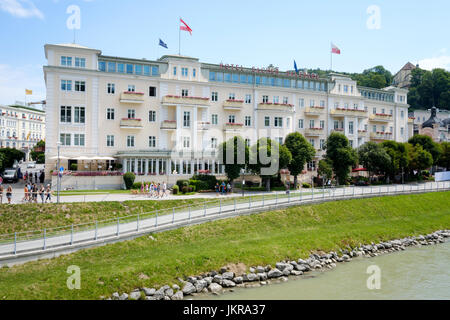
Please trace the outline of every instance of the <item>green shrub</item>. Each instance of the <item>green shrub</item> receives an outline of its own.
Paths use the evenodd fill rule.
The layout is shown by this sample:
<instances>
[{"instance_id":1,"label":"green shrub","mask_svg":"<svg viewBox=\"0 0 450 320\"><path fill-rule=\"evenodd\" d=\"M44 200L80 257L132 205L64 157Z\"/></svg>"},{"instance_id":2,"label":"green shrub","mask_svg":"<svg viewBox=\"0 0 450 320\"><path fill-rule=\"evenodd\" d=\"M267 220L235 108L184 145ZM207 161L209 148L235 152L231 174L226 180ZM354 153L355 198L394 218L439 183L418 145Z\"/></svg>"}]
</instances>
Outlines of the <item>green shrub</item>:
<instances>
[{"instance_id":1,"label":"green shrub","mask_svg":"<svg viewBox=\"0 0 450 320\"><path fill-rule=\"evenodd\" d=\"M126 172L123 177L125 185L127 190L130 190L132 187L134 183L135 179L135 174L131 172Z\"/></svg>"},{"instance_id":2,"label":"green shrub","mask_svg":"<svg viewBox=\"0 0 450 320\"><path fill-rule=\"evenodd\" d=\"M184 186L189 186L189 180L178 180L176 183L176 185L180 188L178 189L182 190Z\"/></svg>"},{"instance_id":3,"label":"green shrub","mask_svg":"<svg viewBox=\"0 0 450 320\"><path fill-rule=\"evenodd\" d=\"M77 171L78 165L74 163L72 163L70 167L70 170L73 171Z\"/></svg>"},{"instance_id":4,"label":"green shrub","mask_svg":"<svg viewBox=\"0 0 450 320\"><path fill-rule=\"evenodd\" d=\"M216 177L212 175L195 175L190 179L195 180L197 180L201 181L206 182L208 186L207 189L201 189L204 190L214 190L215 188L216 183L218 182ZM199 191L198 188L197 191Z\"/></svg>"},{"instance_id":5,"label":"green shrub","mask_svg":"<svg viewBox=\"0 0 450 320\"><path fill-rule=\"evenodd\" d=\"M139 190L141 188L142 184L141 182L137 182L133 184L131 189L135 190Z\"/></svg>"},{"instance_id":6,"label":"green shrub","mask_svg":"<svg viewBox=\"0 0 450 320\"><path fill-rule=\"evenodd\" d=\"M308 183L303 183L302 186L304 188L311 188L311 185Z\"/></svg>"},{"instance_id":7,"label":"green shrub","mask_svg":"<svg viewBox=\"0 0 450 320\"><path fill-rule=\"evenodd\" d=\"M210 190L210 189L207 182L199 180L189 180L189 184L195 186L195 191Z\"/></svg>"},{"instance_id":8,"label":"green shrub","mask_svg":"<svg viewBox=\"0 0 450 320\"><path fill-rule=\"evenodd\" d=\"M175 195L177 195L179 193L179 189L178 185L174 185L172 189L172 193Z\"/></svg>"}]
</instances>

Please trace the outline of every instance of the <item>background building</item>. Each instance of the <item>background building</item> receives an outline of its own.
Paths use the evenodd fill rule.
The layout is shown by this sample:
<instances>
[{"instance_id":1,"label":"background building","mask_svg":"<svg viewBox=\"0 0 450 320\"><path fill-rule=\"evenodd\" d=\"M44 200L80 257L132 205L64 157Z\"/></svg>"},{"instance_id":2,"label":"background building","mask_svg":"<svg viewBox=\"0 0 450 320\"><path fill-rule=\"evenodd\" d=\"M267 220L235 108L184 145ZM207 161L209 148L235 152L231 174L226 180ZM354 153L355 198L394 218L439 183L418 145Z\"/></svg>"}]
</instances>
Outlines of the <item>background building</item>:
<instances>
[{"instance_id":1,"label":"background building","mask_svg":"<svg viewBox=\"0 0 450 320\"><path fill-rule=\"evenodd\" d=\"M0 148L14 148L25 152L27 161L30 160L30 150L41 140L45 140L45 111L28 107L16 105L12 106L0 106Z\"/></svg>"},{"instance_id":2,"label":"background building","mask_svg":"<svg viewBox=\"0 0 450 320\"><path fill-rule=\"evenodd\" d=\"M394 75L393 80L393 85L400 88L407 89L410 87L412 75L412 71L420 66L414 66L412 63L408 62L401 70Z\"/></svg>"},{"instance_id":3,"label":"background building","mask_svg":"<svg viewBox=\"0 0 450 320\"><path fill-rule=\"evenodd\" d=\"M188 177L197 172L208 172L219 175L225 170L217 161L216 149L219 144L236 135L243 137L248 145L254 144L259 138L268 137L281 143L289 133L297 131L303 134L317 150L317 158L306 166L311 172L315 170L318 160L324 155L323 146L329 134L334 131L343 132L355 148L369 141L395 140L404 143L409 139L407 90L391 87L382 90L357 86L356 82L345 76L333 74L328 78L320 78L315 74L282 72L275 68L246 68L239 65L230 65L201 63L197 58L175 55L166 55L155 61L103 56L100 51L74 44L61 45L45 45L45 52L48 63L44 70L47 92L47 121L46 170L56 169L57 142L61 142L62 165L67 169L76 163L78 170L111 170L117 162L123 165L122 171L132 171L138 175L137 181L148 180L173 183L178 179ZM122 183L121 179L109 177L108 186ZM68 183L79 186L79 179Z\"/></svg>"}]
</instances>

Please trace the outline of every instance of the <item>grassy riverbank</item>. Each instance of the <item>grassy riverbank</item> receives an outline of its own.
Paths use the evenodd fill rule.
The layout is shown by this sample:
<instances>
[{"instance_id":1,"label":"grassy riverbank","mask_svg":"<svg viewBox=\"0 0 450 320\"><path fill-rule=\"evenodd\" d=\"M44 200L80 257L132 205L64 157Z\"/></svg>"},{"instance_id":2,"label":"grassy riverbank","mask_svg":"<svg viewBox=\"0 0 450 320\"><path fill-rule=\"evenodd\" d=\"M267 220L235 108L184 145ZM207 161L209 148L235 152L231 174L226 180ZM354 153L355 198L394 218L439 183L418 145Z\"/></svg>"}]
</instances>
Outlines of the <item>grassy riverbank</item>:
<instances>
[{"instance_id":1,"label":"grassy riverbank","mask_svg":"<svg viewBox=\"0 0 450 320\"><path fill-rule=\"evenodd\" d=\"M21 266L0 269L0 299L98 299L102 296L110 296L114 291L127 292L139 287L155 287L166 284L176 283L176 278L196 274L218 268L229 263L242 263L248 266L271 264L281 259L307 257L312 250L330 251L349 245L355 245L426 233L450 227L450 192L442 192L333 202L305 206L212 222L153 235L155 241L146 236L135 240L82 251L66 256L47 261L33 262ZM72 265L81 267L81 290L69 291L66 286L67 268Z\"/></svg>"}]
</instances>

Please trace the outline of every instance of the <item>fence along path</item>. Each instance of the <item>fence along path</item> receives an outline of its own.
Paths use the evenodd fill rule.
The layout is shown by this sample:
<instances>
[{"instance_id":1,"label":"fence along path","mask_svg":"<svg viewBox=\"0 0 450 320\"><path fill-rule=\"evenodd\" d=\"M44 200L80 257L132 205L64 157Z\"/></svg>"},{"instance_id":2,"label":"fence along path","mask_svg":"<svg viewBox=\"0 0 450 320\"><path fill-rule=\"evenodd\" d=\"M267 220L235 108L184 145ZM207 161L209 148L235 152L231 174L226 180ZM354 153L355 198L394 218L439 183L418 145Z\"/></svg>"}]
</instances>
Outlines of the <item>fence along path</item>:
<instances>
[{"instance_id":1,"label":"fence along path","mask_svg":"<svg viewBox=\"0 0 450 320\"><path fill-rule=\"evenodd\" d=\"M352 187L312 189L307 191L283 192L255 196L230 198L226 199L221 198L205 202L194 206L173 208L91 223L10 234L0 235L0 261L22 256L40 255L44 252L81 248L85 245L92 245L116 241L121 238L155 232L220 219L266 210L315 202L366 197L429 192L450 190L450 181L419 184L397 185L386 185L371 187Z\"/></svg>"}]
</instances>

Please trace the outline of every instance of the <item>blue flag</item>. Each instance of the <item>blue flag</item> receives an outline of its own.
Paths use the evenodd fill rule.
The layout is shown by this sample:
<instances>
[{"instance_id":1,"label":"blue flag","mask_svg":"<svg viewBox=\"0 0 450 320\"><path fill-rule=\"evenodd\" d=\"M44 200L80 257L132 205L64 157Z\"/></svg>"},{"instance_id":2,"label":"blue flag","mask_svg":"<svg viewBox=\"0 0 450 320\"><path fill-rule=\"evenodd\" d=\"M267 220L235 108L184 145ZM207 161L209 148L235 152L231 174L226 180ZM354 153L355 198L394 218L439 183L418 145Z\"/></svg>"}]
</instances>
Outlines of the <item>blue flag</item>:
<instances>
[{"instance_id":1,"label":"blue flag","mask_svg":"<svg viewBox=\"0 0 450 320\"><path fill-rule=\"evenodd\" d=\"M294 68L296 73L298 74L298 70L297 65L295 59L294 62Z\"/></svg>"},{"instance_id":2,"label":"blue flag","mask_svg":"<svg viewBox=\"0 0 450 320\"><path fill-rule=\"evenodd\" d=\"M166 43L164 43L160 38L159 40L159 45L167 49L168 49L168 47Z\"/></svg>"}]
</instances>

